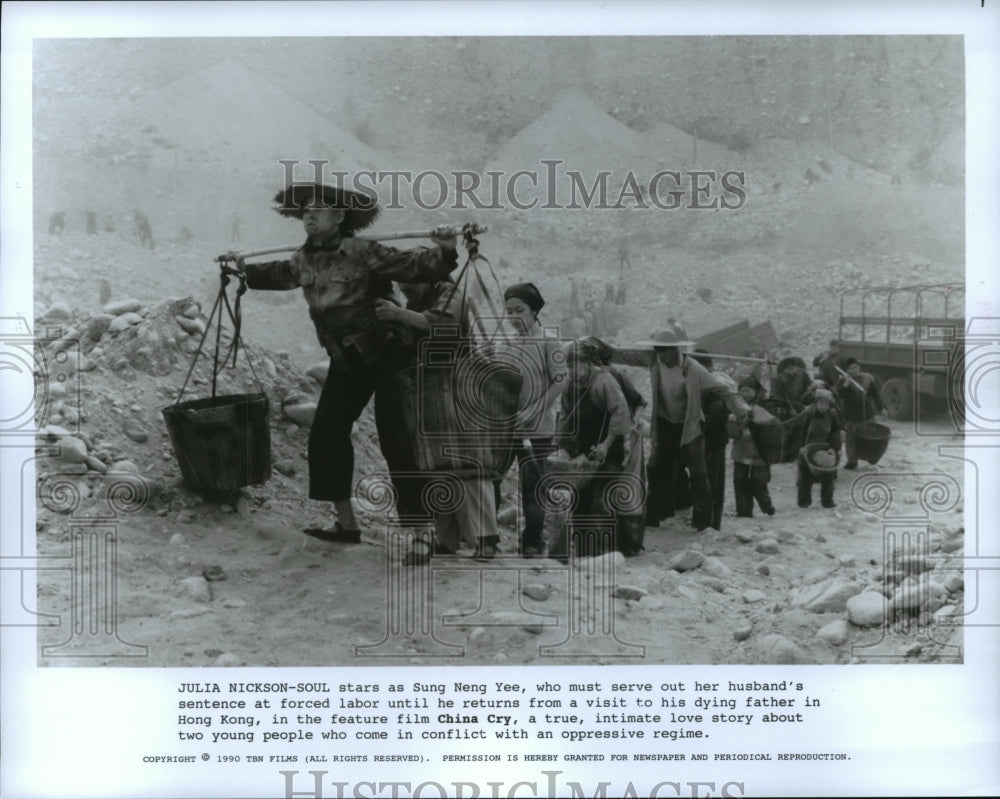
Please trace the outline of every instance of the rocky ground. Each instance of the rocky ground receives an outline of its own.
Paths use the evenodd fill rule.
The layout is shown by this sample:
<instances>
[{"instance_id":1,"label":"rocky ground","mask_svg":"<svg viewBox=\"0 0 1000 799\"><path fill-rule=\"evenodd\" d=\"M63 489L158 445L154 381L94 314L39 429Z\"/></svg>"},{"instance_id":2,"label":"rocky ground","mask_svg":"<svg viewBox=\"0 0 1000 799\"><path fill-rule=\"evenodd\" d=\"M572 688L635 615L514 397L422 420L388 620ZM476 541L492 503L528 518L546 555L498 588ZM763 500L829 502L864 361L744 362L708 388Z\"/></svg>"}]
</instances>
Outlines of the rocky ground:
<instances>
[{"instance_id":1,"label":"rocky ground","mask_svg":"<svg viewBox=\"0 0 1000 799\"><path fill-rule=\"evenodd\" d=\"M673 315L696 337L740 321L772 322L783 353L811 359L836 332L841 292L861 286L961 282L964 278L964 148L960 46L840 39L824 51L819 40L749 41L628 42L627 71L613 42L498 40L405 40L414 69L400 74L397 44L353 42L353 51L316 44L317 93L287 53L301 41L219 42L210 53L195 41L40 44L34 95L34 329L37 345L38 555L80 558L81 523L117 511L116 635L125 643L148 646L148 656L106 662L137 665L368 665L408 663L608 663L813 663L960 659L962 586L963 507L955 486L923 489L918 475L939 472L961 482L961 462L937 456L939 443L958 440L946 416L892 425L892 442L878 466L839 474L836 510L796 507L793 464L773 468L774 518L735 519L730 495L721 532L692 533L680 517L648 531L642 556L572 562L516 559L516 476L507 475L501 517L502 558L487 566L459 556L417 571L401 566L393 528L377 495L363 497L361 545L326 544L301 534L304 526L330 523L329 509L306 498L308 424L324 375L320 350L300 293L249 293L242 303L243 337L253 356L218 376L218 394L264 391L269 399L273 471L268 481L224 496L203 496L184 486L160 410L177 401L219 288L214 255L230 250L298 243L302 228L268 209L284 179L277 158L330 158L329 169L539 170L540 158L558 158L590 182L600 170L612 171L612 190L630 170L642 181L658 169L744 171L747 202L733 210L563 209L425 210L408 203L381 216L378 231L419 230L472 218L490 227L481 242L501 285L532 279L548 299L541 321L555 326L569 315L570 278L598 297L628 256L626 304L615 308L618 344L644 339ZM81 597L69 570L40 571L38 609L61 619L39 633L50 665L101 663L66 626ZM384 470L369 410L354 428L358 480ZM198 360L183 400L211 394L211 359ZM400 592L431 592L424 618L396 614ZM923 520L887 545L883 523L900 514ZM131 209L149 216L156 251L139 246ZM66 211L64 231L47 234L51 212ZM732 59L748 66L745 77L733 83ZM94 213L100 231L85 234L86 212ZM634 371L635 384L649 397L647 375ZM921 69L941 75L935 85L919 78Z\"/></svg>"},{"instance_id":2,"label":"rocky ground","mask_svg":"<svg viewBox=\"0 0 1000 799\"><path fill-rule=\"evenodd\" d=\"M297 368L287 353L255 349L257 381L245 366L221 373L218 394L264 389L271 403L270 432L274 470L269 482L210 498L184 487L160 410L175 401L206 321L204 302L182 297L146 304L138 300L110 300L98 314L84 316L57 302L38 321L64 332L41 349L52 369L39 376L39 494L37 534L39 556L67 557L80 525L113 507L122 482L141 485L131 505L117 516L117 636L127 644L148 646L148 657L120 659L73 658L85 639L68 637L66 624L41 630L40 644L62 645L48 665L346 665L546 663L797 663L953 661L961 657L962 578L963 508L953 490L929 502L920 481L932 448L955 437L946 418L924 420L921 432L936 431L941 437L918 436L910 423L892 422L892 444L878 465L838 476L836 509L798 509L795 503L794 464L776 465L771 487L778 515L737 520L729 495L722 530L694 534L680 516L646 532L644 554L627 560L618 555L573 560L569 569L555 561L516 558L516 485L513 473L506 478L501 521L502 556L492 565L474 561L465 553L418 570L401 564L400 533L375 497L362 498L361 520L366 534L359 545L329 544L302 535L303 526L330 521L325 507L306 498L308 423L323 371ZM75 586L68 571L48 571L39 588L39 610L67 619ZM359 476L383 470L369 411L355 428ZM880 506L891 490L894 504L887 515L925 515L927 524L887 543ZM200 358L184 398L208 396L211 378L209 358ZM960 461L940 461L933 467L961 481ZM423 608L400 603L407 596L426 596Z\"/></svg>"}]
</instances>

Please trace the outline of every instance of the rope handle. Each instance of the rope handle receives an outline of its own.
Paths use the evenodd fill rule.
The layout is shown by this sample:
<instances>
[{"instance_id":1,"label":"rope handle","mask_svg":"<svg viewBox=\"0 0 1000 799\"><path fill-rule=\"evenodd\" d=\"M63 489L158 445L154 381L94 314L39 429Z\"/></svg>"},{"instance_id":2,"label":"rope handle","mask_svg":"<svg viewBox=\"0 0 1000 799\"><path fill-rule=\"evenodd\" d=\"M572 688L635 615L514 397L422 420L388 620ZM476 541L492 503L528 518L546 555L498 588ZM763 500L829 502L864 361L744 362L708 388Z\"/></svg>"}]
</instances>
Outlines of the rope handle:
<instances>
[{"instance_id":1,"label":"rope handle","mask_svg":"<svg viewBox=\"0 0 1000 799\"><path fill-rule=\"evenodd\" d=\"M241 297L247 291L246 278L243 272L228 265L226 261L220 261L220 288L208 318L208 322L202 335L181 389L175 402L175 407L179 405L192 375L214 321L216 325L216 338L213 356L212 389L212 399L217 396L217 379L232 353L232 367L235 368L240 345L247 353L247 361L259 389L263 394L264 388L250 357L250 350L241 337ZM220 368L220 354L222 347L221 336L223 324L223 310L228 314L234 329L233 337L225 354L221 359L222 365ZM227 289L232 277L236 277L239 283L234 304L230 304Z\"/></svg>"}]
</instances>

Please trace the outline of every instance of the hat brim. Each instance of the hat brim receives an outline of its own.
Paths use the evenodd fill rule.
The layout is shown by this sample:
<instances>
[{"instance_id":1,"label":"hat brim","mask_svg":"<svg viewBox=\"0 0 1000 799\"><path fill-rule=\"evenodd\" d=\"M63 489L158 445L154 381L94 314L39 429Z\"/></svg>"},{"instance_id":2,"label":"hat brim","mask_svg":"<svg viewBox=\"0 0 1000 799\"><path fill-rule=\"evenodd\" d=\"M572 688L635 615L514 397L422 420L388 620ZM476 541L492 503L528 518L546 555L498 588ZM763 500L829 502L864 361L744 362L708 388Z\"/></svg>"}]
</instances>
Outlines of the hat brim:
<instances>
[{"instance_id":1,"label":"hat brim","mask_svg":"<svg viewBox=\"0 0 1000 799\"><path fill-rule=\"evenodd\" d=\"M697 342L684 340L670 343L658 342L650 340L640 341L635 344L636 348L653 349L659 349L675 347L692 346Z\"/></svg>"},{"instance_id":2,"label":"hat brim","mask_svg":"<svg viewBox=\"0 0 1000 799\"><path fill-rule=\"evenodd\" d=\"M346 211L343 227L352 232L366 228L374 222L380 213L376 200L372 197L363 193L326 185L297 184L280 191L275 195L274 200L278 205L273 209L283 216L302 220L306 207L317 201L333 209Z\"/></svg>"}]
</instances>

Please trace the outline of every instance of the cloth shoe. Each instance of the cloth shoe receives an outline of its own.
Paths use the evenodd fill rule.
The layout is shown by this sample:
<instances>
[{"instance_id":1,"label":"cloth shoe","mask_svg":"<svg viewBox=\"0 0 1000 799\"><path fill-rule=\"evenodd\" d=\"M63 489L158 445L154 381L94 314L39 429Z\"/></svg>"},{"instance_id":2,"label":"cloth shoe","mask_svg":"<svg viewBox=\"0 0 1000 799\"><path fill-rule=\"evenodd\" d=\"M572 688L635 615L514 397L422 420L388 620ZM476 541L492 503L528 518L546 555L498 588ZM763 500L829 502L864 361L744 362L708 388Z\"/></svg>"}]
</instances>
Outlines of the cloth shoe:
<instances>
[{"instance_id":1,"label":"cloth shoe","mask_svg":"<svg viewBox=\"0 0 1000 799\"><path fill-rule=\"evenodd\" d=\"M352 543L360 543L361 539L360 530L358 529L349 530L343 527L338 520L332 528L327 528L311 527L304 530L305 534L323 541L331 542Z\"/></svg>"}]
</instances>

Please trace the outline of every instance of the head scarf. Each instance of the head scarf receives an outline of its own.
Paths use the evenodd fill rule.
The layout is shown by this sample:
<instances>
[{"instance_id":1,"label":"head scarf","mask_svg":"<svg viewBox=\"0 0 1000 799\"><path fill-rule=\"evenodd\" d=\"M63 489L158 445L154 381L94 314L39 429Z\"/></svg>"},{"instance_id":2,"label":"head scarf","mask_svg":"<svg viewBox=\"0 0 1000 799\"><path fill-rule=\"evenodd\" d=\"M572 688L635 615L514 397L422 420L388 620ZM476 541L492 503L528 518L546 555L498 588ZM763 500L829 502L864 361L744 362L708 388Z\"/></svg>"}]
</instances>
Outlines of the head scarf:
<instances>
[{"instance_id":1,"label":"head scarf","mask_svg":"<svg viewBox=\"0 0 1000 799\"><path fill-rule=\"evenodd\" d=\"M536 314L544 307L545 302L537 287L532 282L527 282L510 285L504 293L504 301L514 298L521 300Z\"/></svg>"}]
</instances>

